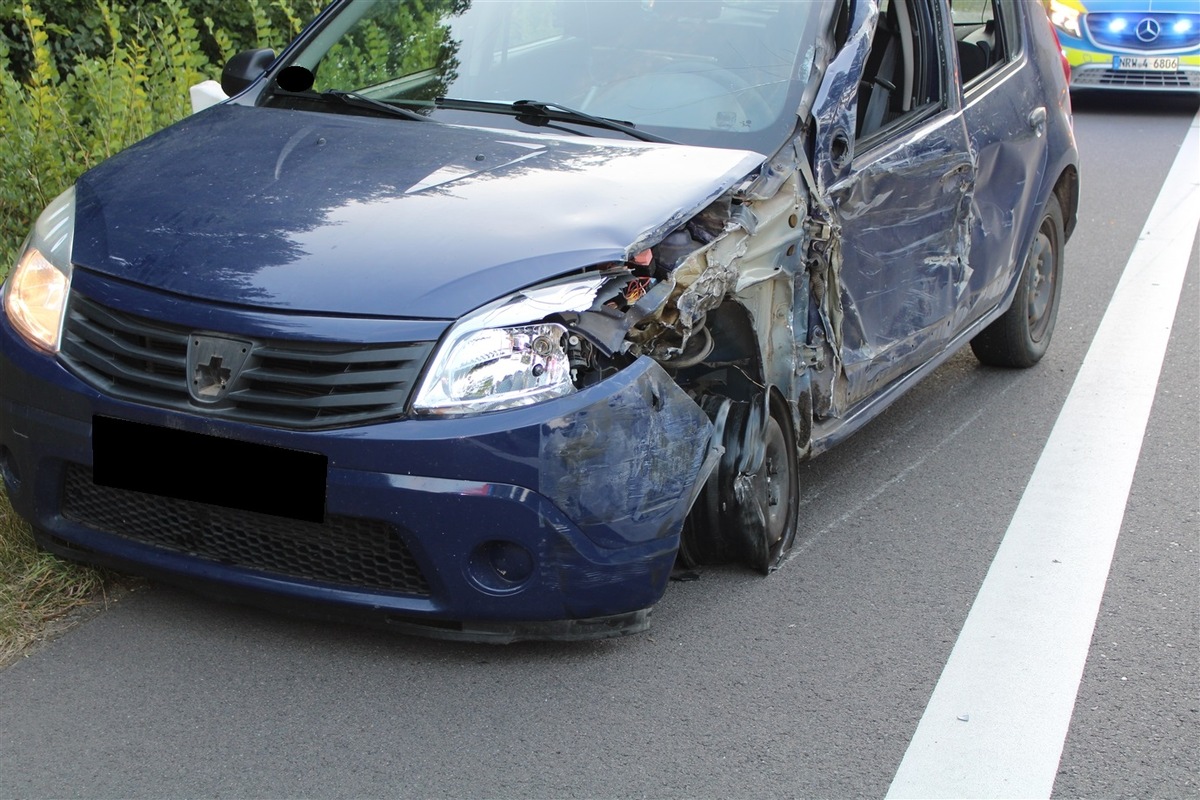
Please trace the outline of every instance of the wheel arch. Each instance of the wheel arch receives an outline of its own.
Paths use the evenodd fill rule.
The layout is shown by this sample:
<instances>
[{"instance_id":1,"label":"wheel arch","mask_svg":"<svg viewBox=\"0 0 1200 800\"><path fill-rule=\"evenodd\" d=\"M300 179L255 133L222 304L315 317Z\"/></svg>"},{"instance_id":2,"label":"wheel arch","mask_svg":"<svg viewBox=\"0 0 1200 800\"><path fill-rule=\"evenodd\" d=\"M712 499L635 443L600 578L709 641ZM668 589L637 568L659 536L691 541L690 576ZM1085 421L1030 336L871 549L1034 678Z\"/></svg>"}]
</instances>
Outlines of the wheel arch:
<instances>
[{"instance_id":1,"label":"wheel arch","mask_svg":"<svg viewBox=\"0 0 1200 800\"><path fill-rule=\"evenodd\" d=\"M1077 168L1074 164L1070 164L1061 172L1053 188L1053 193L1057 196L1062 214L1065 239L1064 243L1069 240L1076 226L1079 201L1079 176Z\"/></svg>"}]
</instances>

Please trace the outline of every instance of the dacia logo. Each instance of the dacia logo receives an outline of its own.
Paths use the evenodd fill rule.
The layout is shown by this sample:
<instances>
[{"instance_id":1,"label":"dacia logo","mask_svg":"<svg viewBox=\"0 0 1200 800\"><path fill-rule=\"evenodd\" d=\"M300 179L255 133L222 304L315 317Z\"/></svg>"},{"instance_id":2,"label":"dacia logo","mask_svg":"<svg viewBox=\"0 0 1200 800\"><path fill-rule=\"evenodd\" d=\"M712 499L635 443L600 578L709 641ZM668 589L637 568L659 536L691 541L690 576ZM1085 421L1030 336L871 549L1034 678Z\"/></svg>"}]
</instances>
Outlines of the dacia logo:
<instances>
[{"instance_id":1,"label":"dacia logo","mask_svg":"<svg viewBox=\"0 0 1200 800\"><path fill-rule=\"evenodd\" d=\"M198 403L213 404L224 399L237 380L249 356L252 346L250 342L206 335L194 334L189 337L187 360L187 368L190 378L188 388L191 398Z\"/></svg>"}]
</instances>

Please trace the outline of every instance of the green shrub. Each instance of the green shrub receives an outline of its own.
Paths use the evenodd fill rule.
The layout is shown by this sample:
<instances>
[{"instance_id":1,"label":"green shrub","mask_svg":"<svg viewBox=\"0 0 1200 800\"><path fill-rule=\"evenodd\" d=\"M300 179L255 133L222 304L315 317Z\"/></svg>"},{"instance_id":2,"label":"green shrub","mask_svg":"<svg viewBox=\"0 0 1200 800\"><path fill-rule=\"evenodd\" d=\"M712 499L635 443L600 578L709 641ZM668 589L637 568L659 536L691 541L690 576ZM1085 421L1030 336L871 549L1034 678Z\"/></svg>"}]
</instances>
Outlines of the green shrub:
<instances>
[{"instance_id":1,"label":"green shrub","mask_svg":"<svg viewBox=\"0 0 1200 800\"><path fill-rule=\"evenodd\" d=\"M260 46L281 46L318 13L327 0L185 0L182 4L193 20L203 23L199 43L205 57L213 64L222 64L234 51ZM29 4L44 22L49 36L48 44L53 60L64 73L70 69L78 57L104 57L108 55L111 42L108 23L95 3L87 0L29 0ZM33 61L19 5L7 5L5 0L0 0L0 40L9 39L10 51L6 58L10 70L22 80L27 76ZM144 25L162 12L163 0L130 0L120 14L123 19Z\"/></svg>"},{"instance_id":2,"label":"green shrub","mask_svg":"<svg viewBox=\"0 0 1200 800\"><path fill-rule=\"evenodd\" d=\"M27 0L17 7L0 0L0 280L7 273L35 215L84 171L119 150L189 113L188 87L204 79L218 76L225 59L235 51L263 44L280 49L319 8L318 0L142 0L124 6L114 0L69 3L62 0ZM105 591L113 579L104 572L63 562L35 548L28 526L15 516L0 486L0 668L55 620Z\"/></svg>"},{"instance_id":3,"label":"green shrub","mask_svg":"<svg viewBox=\"0 0 1200 800\"><path fill-rule=\"evenodd\" d=\"M281 48L320 10L323 0L134 0L127 6L113 0L94 0L90 3L65 3L60 0L27 0L18 6L0 6L0 279L6 274L32 221L42 208L85 170L132 143L188 114L190 85L219 75L225 60L236 51L258 46Z\"/></svg>"}]
</instances>

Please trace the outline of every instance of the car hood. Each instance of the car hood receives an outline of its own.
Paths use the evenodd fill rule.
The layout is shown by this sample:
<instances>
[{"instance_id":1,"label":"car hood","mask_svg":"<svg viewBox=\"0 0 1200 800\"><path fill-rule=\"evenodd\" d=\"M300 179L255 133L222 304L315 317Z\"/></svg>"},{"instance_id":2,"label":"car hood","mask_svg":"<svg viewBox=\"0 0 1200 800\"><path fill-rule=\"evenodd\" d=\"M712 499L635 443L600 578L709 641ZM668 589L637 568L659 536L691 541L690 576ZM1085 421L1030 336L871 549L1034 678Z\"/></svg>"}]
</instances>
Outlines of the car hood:
<instances>
[{"instance_id":1,"label":"car hood","mask_svg":"<svg viewBox=\"0 0 1200 800\"><path fill-rule=\"evenodd\" d=\"M760 165L765 157L751 152L576 137L551 137L405 120L223 105L196 115L120 153L78 179L73 260L79 267L180 295L224 303L311 312L413 318L453 318L516 289L592 264L627 258L629 251L680 224Z\"/></svg>"}]
</instances>

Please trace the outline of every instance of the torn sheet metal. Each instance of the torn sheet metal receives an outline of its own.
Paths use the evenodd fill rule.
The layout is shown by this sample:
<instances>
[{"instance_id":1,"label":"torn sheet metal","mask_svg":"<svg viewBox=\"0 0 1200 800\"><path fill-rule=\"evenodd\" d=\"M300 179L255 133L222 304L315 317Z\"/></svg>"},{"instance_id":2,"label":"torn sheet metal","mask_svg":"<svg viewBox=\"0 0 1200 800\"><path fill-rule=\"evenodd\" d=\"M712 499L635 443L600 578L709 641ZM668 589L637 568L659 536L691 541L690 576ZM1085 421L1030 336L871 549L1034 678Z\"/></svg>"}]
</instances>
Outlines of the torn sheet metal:
<instances>
[{"instance_id":1,"label":"torn sheet metal","mask_svg":"<svg viewBox=\"0 0 1200 800\"><path fill-rule=\"evenodd\" d=\"M850 22L848 40L830 63L813 106L814 127L811 133L812 158L815 176L813 191L823 199L828 198L832 184L849 173L853 161L859 79L863 72L879 16L878 6L874 0L860 0L849 5L853 16ZM833 151L839 141L848 148L843 158Z\"/></svg>"},{"instance_id":2,"label":"torn sheet metal","mask_svg":"<svg viewBox=\"0 0 1200 800\"><path fill-rule=\"evenodd\" d=\"M778 351L781 361L775 371L782 375L791 374L792 341L783 342L771 347L775 332L790 332L793 300L790 289L764 307L754 299L759 294L754 287L781 278L790 287L795 270L801 265L803 222L807 213L805 194L794 170L781 181L774 182L775 195L758 199L742 199L722 207L727 209L724 230L683 258L665 279L672 287L670 298L647 326L631 333L631 339L666 364L687 351L689 340L704 324L707 315L732 297L752 309L761 323L755 325L765 351Z\"/></svg>"},{"instance_id":3,"label":"torn sheet metal","mask_svg":"<svg viewBox=\"0 0 1200 800\"><path fill-rule=\"evenodd\" d=\"M603 404L588 407L571 416L542 424L539 469L539 492L552 500L580 529L602 547L618 547L675 534L694 498L694 487L703 483L712 467L708 445L712 426L707 416L662 368L647 358L641 358L642 376ZM612 528L621 530L622 541L610 540Z\"/></svg>"}]
</instances>

